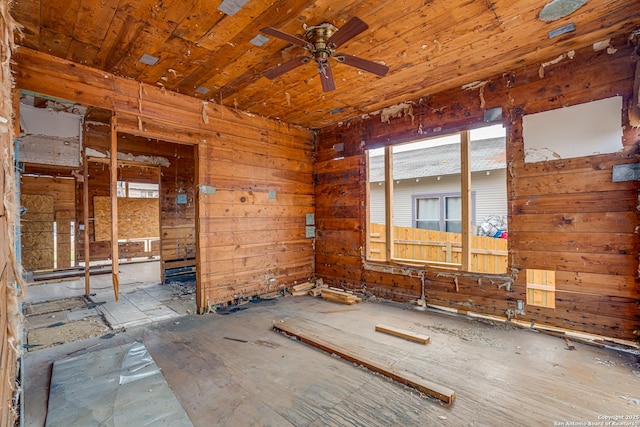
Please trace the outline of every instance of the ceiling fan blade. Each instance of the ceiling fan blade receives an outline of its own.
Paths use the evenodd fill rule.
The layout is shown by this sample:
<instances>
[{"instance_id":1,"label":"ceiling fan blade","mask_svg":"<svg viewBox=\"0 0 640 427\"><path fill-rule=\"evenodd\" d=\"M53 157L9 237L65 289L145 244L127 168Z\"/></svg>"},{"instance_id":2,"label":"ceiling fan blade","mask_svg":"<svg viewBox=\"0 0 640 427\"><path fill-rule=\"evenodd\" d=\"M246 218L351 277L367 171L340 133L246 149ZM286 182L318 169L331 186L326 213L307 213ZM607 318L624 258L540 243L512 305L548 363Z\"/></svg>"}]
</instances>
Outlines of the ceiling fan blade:
<instances>
[{"instance_id":1,"label":"ceiling fan blade","mask_svg":"<svg viewBox=\"0 0 640 427\"><path fill-rule=\"evenodd\" d=\"M270 69L265 71L262 75L272 80L287 72L292 70L299 66L300 66L309 62L311 58L304 56L294 59Z\"/></svg>"},{"instance_id":2,"label":"ceiling fan blade","mask_svg":"<svg viewBox=\"0 0 640 427\"><path fill-rule=\"evenodd\" d=\"M337 61L345 64L351 66L359 68L365 71L370 72L377 75L382 77L386 75L390 68L385 65L381 64L354 56L346 54L336 54L334 57Z\"/></svg>"},{"instance_id":3,"label":"ceiling fan blade","mask_svg":"<svg viewBox=\"0 0 640 427\"><path fill-rule=\"evenodd\" d=\"M312 47L308 42L300 38L281 31L272 27L265 27L259 31L264 34L272 36L296 45L300 46L304 48L308 48Z\"/></svg>"},{"instance_id":4,"label":"ceiling fan blade","mask_svg":"<svg viewBox=\"0 0 640 427\"><path fill-rule=\"evenodd\" d=\"M340 46L349 40L367 29L368 29L368 25L358 17L352 17L349 21L329 37L326 44L333 44L335 49Z\"/></svg>"},{"instance_id":5,"label":"ceiling fan blade","mask_svg":"<svg viewBox=\"0 0 640 427\"><path fill-rule=\"evenodd\" d=\"M322 86L324 92L328 92L332 91L336 89L335 83L331 68L329 62L318 63L318 69Z\"/></svg>"}]
</instances>

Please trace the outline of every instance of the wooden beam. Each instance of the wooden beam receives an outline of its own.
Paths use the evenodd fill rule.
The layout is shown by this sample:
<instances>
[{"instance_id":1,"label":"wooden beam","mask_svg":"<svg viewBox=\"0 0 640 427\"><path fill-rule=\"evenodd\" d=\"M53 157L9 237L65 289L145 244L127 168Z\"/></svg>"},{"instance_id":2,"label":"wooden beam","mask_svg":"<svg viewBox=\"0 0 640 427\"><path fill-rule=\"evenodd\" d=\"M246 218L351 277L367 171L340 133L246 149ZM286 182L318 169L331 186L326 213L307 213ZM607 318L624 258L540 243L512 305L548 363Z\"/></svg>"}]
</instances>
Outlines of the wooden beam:
<instances>
[{"instance_id":1,"label":"wooden beam","mask_svg":"<svg viewBox=\"0 0 640 427\"><path fill-rule=\"evenodd\" d=\"M371 223L370 219L371 215L370 200L371 199L370 194L371 187L370 176L371 155L369 150L365 150L365 182L366 184L365 195L365 255L364 259L369 260L371 256ZM316 172L317 170L317 164L316 166Z\"/></svg>"},{"instance_id":2,"label":"wooden beam","mask_svg":"<svg viewBox=\"0 0 640 427\"><path fill-rule=\"evenodd\" d=\"M144 168L159 168L158 164L142 162L126 160L117 160L118 165L130 166ZM90 156L86 158L90 162L100 163L107 164L111 164L111 159L107 158L95 157Z\"/></svg>"},{"instance_id":3,"label":"wooden beam","mask_svg":"<svg viewBox=\"0 0 640 427\"><path fill-rule=\"evenodd\" d=\"M202 314L209 309L209 302L206 298L206 291L204 285L205 281L204 279L202 263L201 228L201 215L206 212L202 198L203 196L200 192L200 186L203 182L200 173L200 160L206 158L205 151L205 147L201 145L194 145L195 169L194 191L195 199L195 224L196 246L196 258L195 262L196 268L196 305L198 314Z\"/></svg>"},{"instance_id":4,"label":"wooden beam","mask_svg":"<svg viewBox=\"0 0 640 427\"><path fill-rule=\"evenodd\" d=\"M434 383L409 372L404 371L402 372L382 363L371 360L366 357L358 355L355 351L351 350L324 340L302 330L284 321L273 326L274 330L296 338L301 341L320 349L330 354L335 354L348 361L364 367L389 378L449 404L453 403L455 399L455 392L447 387Z\"/></svg>"},{"instance_id":5,"label":"wooden beam","mask_svg":"<svg viewBox=\"0 0 640 427\"><path fill-rule=\"evenodd\" d=\"M393 227L394 216L393 211L393 146L386 146L385 149L385 224L386 222L385 231L385 237L386 245L385 243L386 254L385 260L389 261L394 257Z\"/></svg>"},{"instance_id":6,"label":"wooden beam","mask_svg":"<svg viewBox=\"0 0 640 427\"><path fill-rule=\"evenodd\" d=\"M84 238L84 258L85 266L84 270L85 284L85 295L90 296L90 251L89 228L89 201L88 162L86 154L86 142L83 140L83 220L84 230L83 234Z\"/></svg>"},{"instance_id":7,"label":"wooden beam","mask_svg":"<svg viewBox=\"0 0 640 427\"><path fill-rule=\"evenodd\" d=\"M640 60L637 60L635 64L635 76L633 86L633 95L629 105L629 123L632 127L636 127L640 126Z\"/></svg>"},{"instance_id":8,"label":"wooden beam","mask_svg":"<svg viewBox=\"0 0 640 427\"><path fill-rule=\"evenodd\" d=\"M460 132L461 140L461 194L462 206L461 210L462 224L462 270L469 271L471 258L470 252L471 244L471 168L470 138L470 132L468 130Z\"/></svg>"},{"instance_id":9,"label":"wooden beam","mask_svg":"<svg viewBox=\"0 0 640 427\"><path fill-rule=\"evenodd\" d=\"M118 166L117 163L117 122L115 115L112 115L111 122L111 139L110 162L110 188L111 210L111 246L112 268L112 280L116 302L118 302L119 294L119 264L118 241L118 220L117 179Z\"/></svg>"},{"instance_id":10,"label":"wooden beam","mask_svg":"<svg viewBox=\"0 0 640 427\"><path fill-rule=\"evenodd\" d=\"M430 337L426 335L416 333L409 331L407 331L390 326L382 325L376 325L375 328L376 331L399 337L407 340L426 345L430 342Z\"/></svg>"}]
</instances>

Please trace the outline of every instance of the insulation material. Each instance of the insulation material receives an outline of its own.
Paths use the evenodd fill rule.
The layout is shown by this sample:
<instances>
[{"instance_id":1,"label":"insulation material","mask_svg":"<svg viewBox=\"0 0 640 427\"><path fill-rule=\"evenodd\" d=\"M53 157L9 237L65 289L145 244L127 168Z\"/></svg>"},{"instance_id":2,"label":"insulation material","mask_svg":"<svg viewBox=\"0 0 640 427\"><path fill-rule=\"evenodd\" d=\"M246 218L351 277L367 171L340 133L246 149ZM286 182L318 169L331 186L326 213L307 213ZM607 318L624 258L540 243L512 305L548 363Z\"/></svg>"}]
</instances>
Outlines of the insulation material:
<instances>
[{"instance_id":1,"label":"insulation material","mask_svg":"<svg viewBox=\"0 0 640 427\"><path fill-rule=\"evenodd\" d=\"M622 141L622 96L618 96L597 101L523 116L523 134L526 163L590 156L600 154L620 152L623 148Z\"/></svg>"},{"instance_id":2,"label":"insulation material","mask_svg":"<svg viewBox=\"0 0 640 427\"><path fill-rule=\"evenodd\" d=\"M159 200L156 198L118 198L118 239L123 240L147 238L159 238ZM96 196L93 198L94 204L95 232L95 241L111 241L111 210L110 197L102 196Z\"/></svg>"},{"instance_id":3,"label":"insulation material","mask_svg":"<svg viewBox=\"0 0 640 427\"><path fill-rule=\"evenodd\" d=\"M142 426L155 425L178 426L192 426L191 422L146 347L140 341L124 345L55 361L53 365L48 409L46 420L46 427L79 425L122 426Z\"/></svg>"},{"instance_id":4,"label":"insulation material","mask_svg":"<svg viewBox=\"0 0 640 427\"><path fill-rule=\"evenodd\" d=\"M26 209L25 213L21 218L21 235L22 257L23 267L28 270L35 270L50 269L54 267L54 236L53 232L54 228L53 224L54 220L54 200L52 196L40 195L22 195L21 200L22 208Z\"/></svg>"}]
</instances>

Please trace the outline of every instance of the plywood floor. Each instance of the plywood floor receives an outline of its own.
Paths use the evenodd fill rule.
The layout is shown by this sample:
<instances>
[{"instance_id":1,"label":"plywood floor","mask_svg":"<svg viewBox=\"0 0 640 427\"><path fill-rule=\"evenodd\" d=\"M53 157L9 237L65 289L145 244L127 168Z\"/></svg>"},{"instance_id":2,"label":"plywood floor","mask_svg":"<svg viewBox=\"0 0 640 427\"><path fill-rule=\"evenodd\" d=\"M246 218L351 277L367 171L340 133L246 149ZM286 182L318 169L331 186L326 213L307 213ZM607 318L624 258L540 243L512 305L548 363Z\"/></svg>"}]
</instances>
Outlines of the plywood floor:
<instances>
[{"instance_id":1,"label":"plywood floor","mask_svg":"<svg viewBox=\"0 0 640 427\"><path fill-rule=\"evenodd\" d=\"M420 312L401 305L365 302L351 307L303 296L278 299L276 304L250 304L248 309L225 315L188 316L130 330L109 340L91 339L27 354L25 358L25 426L44 426L51 361L90 347L90 351L139 340L145 344L195 426L288 426L352 425L363 426L552 426L570 422L597 423L617 414L631 418L640 416L640 361L637 355L577 344L574 351L567 350L565 340L536 333L433 312ZM456 402L447 406L363 369L272 331L272 324L286 319L299 319L327 333L326 340L332 340L331 329L341 330L333 339L344 340L347 333L353 337L353 343L339 342L344 345L357 345L359 336L380 343L374 348L359 348L367 356L409 371L456 390ZM431 343L425 346L375 332L374 327L378 322L431 336ZM634 423L640 427L640 419L626 421Z\"/></svg>"}]
</instances>

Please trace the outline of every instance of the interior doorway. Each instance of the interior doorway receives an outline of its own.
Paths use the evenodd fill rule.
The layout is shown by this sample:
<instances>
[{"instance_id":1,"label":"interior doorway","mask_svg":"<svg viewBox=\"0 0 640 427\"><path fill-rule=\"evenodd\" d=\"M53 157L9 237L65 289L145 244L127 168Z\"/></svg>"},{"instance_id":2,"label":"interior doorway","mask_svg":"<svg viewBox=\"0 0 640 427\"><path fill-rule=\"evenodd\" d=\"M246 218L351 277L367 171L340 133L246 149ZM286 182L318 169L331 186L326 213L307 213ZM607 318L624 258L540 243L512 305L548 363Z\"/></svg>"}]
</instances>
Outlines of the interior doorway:
<instances>
[{"instance_id":1,"label":"interior doorway","mask_svg":"<svg viewBox=\"0 0 640 427\"><path fill-rule=\"evenodd\" d=\"M20 132L17 142L16 158L19 173L21 217L19 233L22 263L27 281L31 283L28 304L71 298L84 298L85 305L105 319L115 329L141 324L196 312L195 173L196 147L117 133L117 242L112 242L111 225L111 177L112 112L28 92L20 92ZM119 302L115 301L111 276L113 264L118 266L119 284ZM117 263L112 258L112 246L117 243ZM88 282L90 287L85 287L85 264L89 267Z\"/></svg>"}]
</instances>

